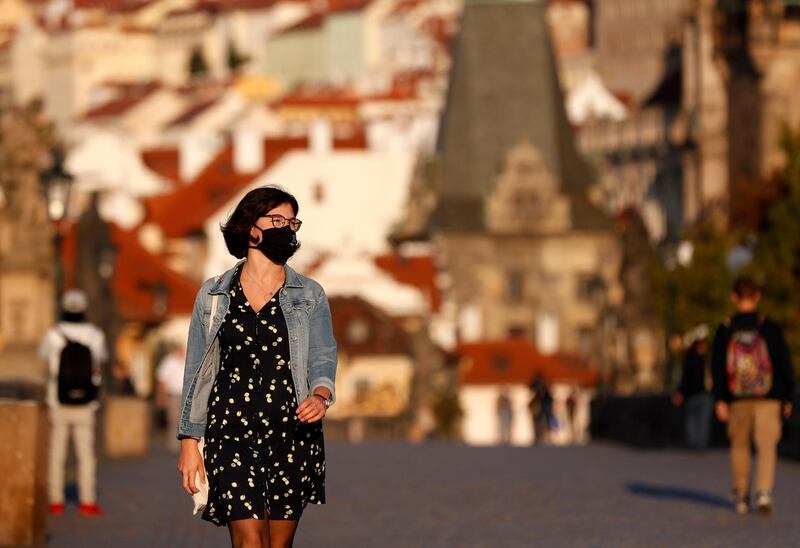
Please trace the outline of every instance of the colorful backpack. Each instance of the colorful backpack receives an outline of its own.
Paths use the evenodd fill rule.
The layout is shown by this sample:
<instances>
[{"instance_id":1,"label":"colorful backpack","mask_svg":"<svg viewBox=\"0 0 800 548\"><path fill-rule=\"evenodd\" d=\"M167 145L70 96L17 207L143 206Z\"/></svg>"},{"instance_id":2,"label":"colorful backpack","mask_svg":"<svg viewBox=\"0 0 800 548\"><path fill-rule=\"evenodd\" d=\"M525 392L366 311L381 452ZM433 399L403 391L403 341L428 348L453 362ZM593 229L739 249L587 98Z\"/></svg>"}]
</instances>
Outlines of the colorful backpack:
<instances>
[{"instance_id":1,"label":"colorful backpack","mask_svg":"<svg viewBox=\"0 0 800 548\"><path fill-rule=\"evenodd\" d=\"M753 329L739 330L733 331L727 347L727 355L726 366L729 392L735 397L763 397L772 389L773 376L773 367L765 339L758 328L763 324L764 318L760 318L758 327Z\"/></svg>"}]
</instances>

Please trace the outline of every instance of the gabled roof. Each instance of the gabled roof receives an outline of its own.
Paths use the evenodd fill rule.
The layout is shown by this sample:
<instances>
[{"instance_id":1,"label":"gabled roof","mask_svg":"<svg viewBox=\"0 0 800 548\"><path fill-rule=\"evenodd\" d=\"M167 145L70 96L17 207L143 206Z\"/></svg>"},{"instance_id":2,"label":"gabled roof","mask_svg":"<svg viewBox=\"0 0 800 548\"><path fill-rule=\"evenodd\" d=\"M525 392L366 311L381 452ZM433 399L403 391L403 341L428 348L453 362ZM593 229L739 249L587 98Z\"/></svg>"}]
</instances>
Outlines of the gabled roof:
<instances>
[{"instance_id":1,"label":"gabled roof","mask_svg":"<svg viewBox=\"0 0 800 548\"><path fill-rule=\"evenodd\" d=\"M236 171L233 164L233 145L228 145L205 167L191 183L180 187L168 194L153 197L145 201L147 219L160 225L166 237L180 237L201 231L209 216L260 174L258 173L241 174ZM282 140L268 140L264 145L265 170L289 150L305 146L306 139L286 139Z\"/></svg>"},{"instance_id":2,"label":"gabled roof","mask_svg":"<svg viewBox=\"0 0 800 548\"><path fill-rule=\"evenodd\" d=\"M219 101L216 98L199 101L190 106L174 119L168 123L166 127L171 128L191 123L195 118L203 113Z\"/></svg>"},{"instance_id":3,"label":"gabled roof","mask_svg":"<svg viewBox=\"0 0 800 548\"><path fill-rule=\"evenodd\" d=\"M140 104L158 90L161 87L155 83L149 83L140 86L121 88L122 94L104 103L85 112L81 119L85 120L94 120L102 118L116 117L124 114L134 107Z\"/></svg>"},{"instance_id":4,"label":"gabled roof","mask_svg":"<svg viewBox=\"0 0 800 548\"><path fill-rule=\"evenodd\" d=\"M326 19L326 13L313 13L293 24L281 30L278 34L283 34L320 28Z\"/></svg>"},{"instance_id":5,"label":"gabled roof","mask_svg":"<svg viewBox=\"0 0 800 548\"><path fill-rule=\"evenodd\" d=\"M433 312L438 312L441 305L441 293L436 282L437 271L434 257L429 255L405 257L398 254L388 254L374 257L374 262L379 268L388 273L398 282L416 287L427 297Z\"/></svg>"},{"instance_id":6,"label":"gabled roof","mask_svg":"<svg viewBox=\"0 0 800 548\"><path fill-rule=\"evenodd\" d=\"M391 317L359 296L332 296L329 298L333 324L334 336L337 340L338 350L352 357L363 355L390 354L412 354L412 347L409 335L400 325L400 321ZM363 338L353 336L353 322L361 322L366 328Z\"/></svg>"},{"instance_id":7,"label":"gabled roof","mask_svg":"<svg viewBox=\"0 0 800 548\"><path fill-rule=\"evenodd\" d=\"M549 171L560 184L562 191L569 193L573 204L572 227L610 229L610 223L602 213L589 204L586 192L592 180L591 172L575 147L571 128L567 120L546 21L546 3L538 0L516 0L505 2L474 1L466 3L455 51L445 111L439 135L438 147L442 158L442 178L438 211L433 216L434 227L449 231L482 231L483 200L491 192L497 172L508 150L523 140L527 140L540 151Z\"/></svg>"},{"instance_id":8,"label":"gabled roof","mask_svg":"<svg viewBox=\"0 0 800 548\"><path fill-rule=\"evenodd\" d=\"M245 187L270 168L289 151L308 148L308 138L303 137L268 139L264 140L264 165L261 171L247 174L238 173L233 166L233 145L226 146L217 155L198 175L194 180L169 193L149 198L144 202L147 213L146 217L148 221L158 223L166 237L182 237L202 231L206 221L227 202L232 199ZM334 149L362 148L366 147L366 137L362 131L347 139L334 139Z\"/></svg>"},{"instance_id":9,"label":"gabled roof","mask_svg":"<svg viewBox=\"0 0 800 548\"><path fill-rule=\"evenodd\" d=\"M145 6L151 3L154 0L73 0L72 5L73 9L80 10L90 10L92 9L108 11L127 11Z\"/></svg>"},{"instance_id":10,"label":"gabled roof","mask_svg":"<svg viewBox=\"0 0 800 548\"><path fill-rule=\"evenodd\" d=\"M152 171L175 183L180 183L179 158L179 149L174 147L165 147L163 148L155 148L143 150L141 154L143 163Z\"/></svg>"},{"instance_id":11,"label":"gabled roof","mask_svg":"<svg viewBox=\"0 0 800 548\"><path fill-rule=\"evenodd\" d=\"M198 0L197 5L203 7L211 7L223 12L228 11L245 11L270 9L277 4L284 2L290 2L303 4L307 4L309 0Z\"/></svg>"},{"instance_id":12,"label":"gabled roof","mask_svg":"<svg viewBox=\"0 0 800 548\"><path fill-rule=\"evenodd\" d=\"M341 107L355 108L359 105L360 99L356 93L351 89L346 87L324 86L303 86L301 85L294 88L272 103L272 108L289 107L316 107L320 108Z\"/></svg>"},{"instance_id":13,"label":"gabled roof","mask_svg":"<svg viewBox=\"0 0 800 548\"><path fill-rule=\"evenodd\" d=\"M597 373L591 370L576 357L562 354L542 355L529 340L521 338L506 339L457 344L455 354L463 358L459 374L461 384L530 384L535 377L540 376L549 382L572 382L584 385L594 385L597 381Z\"/></svg>"},{"instance_id":14,"label":"gabled roof","mask_svg":"<svg viewBox=\"0 0 800 548\"><path fill-rule=\"evenodd\" d=\"M323 25L327 17L332 14L354 11L360 11L366 8L373 0L327 0L323 9L311 14L292 25L281 30L278 34L284 34L298 31L311 30L319 28Z\"/></svg>"},{"instance_id":15,"label":"gabled roof","mask_svg":"<svg viewBox=\"0 0 800 548\"><path fill-rule=\"evenodd\" d=\"M171 269L163 258L149 252L139 243L136 233L111 225L111 237L116 249L116 260L117 264L112 281L117 312L124 320L151 323L162 321L163 317L156 314L154 310L155 295L153 289L158 283L162 283L167 290L166 312L163 316L190 315L193 308L194 300L200 284ZM73 225L66 231L63 249L66 282L68 286L75 284L77 247L77 225Z\"/></svg>"}]
</instances>

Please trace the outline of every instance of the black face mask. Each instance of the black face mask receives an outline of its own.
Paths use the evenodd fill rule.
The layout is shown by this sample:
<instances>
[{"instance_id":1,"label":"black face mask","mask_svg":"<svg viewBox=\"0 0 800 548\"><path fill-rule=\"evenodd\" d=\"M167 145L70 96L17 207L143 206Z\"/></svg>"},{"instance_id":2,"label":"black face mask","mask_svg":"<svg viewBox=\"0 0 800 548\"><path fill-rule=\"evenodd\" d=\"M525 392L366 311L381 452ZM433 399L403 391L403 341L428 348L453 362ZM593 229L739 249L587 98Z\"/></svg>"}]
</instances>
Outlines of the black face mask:
<instances>
[{"instance_id":1,"label":"black face mask","mask_svg":"<svg viewBox=\"0 0 800 548\"><path fill-rule=\"evenodd\" d=\"M277 264L285 264L290 257L299 249L300 244L297 240L295 231L294 233L288 225L281 228L263 229L257 226L255 227L261 230L262 236L261 240L257 245L251 246L261 251L268 259Z\"/></svg>"}]
</instances>

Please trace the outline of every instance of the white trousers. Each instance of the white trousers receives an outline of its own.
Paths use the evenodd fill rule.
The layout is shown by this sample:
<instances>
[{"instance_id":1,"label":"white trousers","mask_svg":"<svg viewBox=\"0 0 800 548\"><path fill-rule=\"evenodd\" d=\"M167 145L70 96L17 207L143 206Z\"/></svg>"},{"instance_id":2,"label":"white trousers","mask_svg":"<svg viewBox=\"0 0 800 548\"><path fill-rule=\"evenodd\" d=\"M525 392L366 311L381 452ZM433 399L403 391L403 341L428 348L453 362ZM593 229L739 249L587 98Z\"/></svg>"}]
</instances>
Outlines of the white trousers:
<instances>
[{"instance_id":1,"label":"white trousers","mask_svg":"<svg viewBox=\"0 0 800 548\"><path fill-rule=\"evenodd\" d=\"M95 412L88 404L78 406L59 406L50 408L50 436L48 486L49 500L51 504L63 503L65 492L65 470L70 434L74 441L78 465L78 485L80 502L84 504L96 504L96 467L95 444Z\"/></svg>"}]
</instances>

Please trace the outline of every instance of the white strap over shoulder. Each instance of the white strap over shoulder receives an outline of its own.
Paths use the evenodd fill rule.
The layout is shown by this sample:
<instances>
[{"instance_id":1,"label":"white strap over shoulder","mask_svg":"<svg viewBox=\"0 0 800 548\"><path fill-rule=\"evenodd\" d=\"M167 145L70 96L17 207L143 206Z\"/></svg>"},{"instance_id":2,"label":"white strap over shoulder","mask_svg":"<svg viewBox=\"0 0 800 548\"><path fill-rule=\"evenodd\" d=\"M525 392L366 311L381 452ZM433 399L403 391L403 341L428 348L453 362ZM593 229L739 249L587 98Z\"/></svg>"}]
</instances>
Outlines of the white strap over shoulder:
<instances>
[{"instance_id":1,"label":"white strap over shoulder","mask_svg":"<svg viewBox=\"0 0 800 548\"><path fill-rule=\"evenodd\" d=\"M212 328L213 322L215 316L219 298L218 293L212 296L211 306L211 310L209 319L208 332L210 333Z\"/></svg>"}]
</instances>

